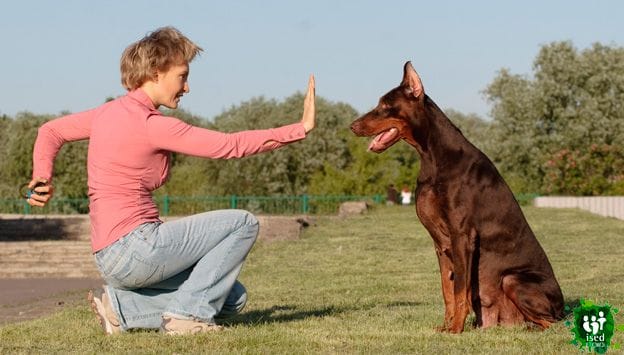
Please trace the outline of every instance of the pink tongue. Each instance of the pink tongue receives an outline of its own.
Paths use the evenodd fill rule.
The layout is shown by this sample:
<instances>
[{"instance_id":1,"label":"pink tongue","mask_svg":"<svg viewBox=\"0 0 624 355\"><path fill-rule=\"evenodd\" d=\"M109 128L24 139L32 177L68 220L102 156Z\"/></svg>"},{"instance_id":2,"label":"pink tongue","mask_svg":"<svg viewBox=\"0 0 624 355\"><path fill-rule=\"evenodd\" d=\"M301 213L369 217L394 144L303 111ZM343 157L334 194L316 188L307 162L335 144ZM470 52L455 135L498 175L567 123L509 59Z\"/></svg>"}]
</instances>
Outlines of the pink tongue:
<instances>
[{"instance_id":1,"label":"pink tongue","mask_svg":"<svg viewBox=\"0 0 624 355\"><path fill-rule=\"evenodd\" d=\"M395 137L397 132L397 128L391 128L390 130L386 131L383 132L377 135L371 142L368 148L369 150L373 150L374 151L383 148L387 145L388 142L392 141Z\"/></svg>"}]
</instances>

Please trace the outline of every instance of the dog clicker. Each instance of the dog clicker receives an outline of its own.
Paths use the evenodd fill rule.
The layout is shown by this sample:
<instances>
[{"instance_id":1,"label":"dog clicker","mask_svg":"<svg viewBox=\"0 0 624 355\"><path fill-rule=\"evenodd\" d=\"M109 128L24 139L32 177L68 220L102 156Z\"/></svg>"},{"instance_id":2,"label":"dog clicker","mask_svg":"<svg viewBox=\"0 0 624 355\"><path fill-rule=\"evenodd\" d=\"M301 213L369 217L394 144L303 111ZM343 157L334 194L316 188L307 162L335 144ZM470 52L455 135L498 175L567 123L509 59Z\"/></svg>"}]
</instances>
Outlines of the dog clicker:
<instances>
[{"instance_id":1,"label":"dog clicker","mask_svg":"<svg viewBox=\"0 0 624 355\"><path fill-rule=\"evenodd\" d=\"M34 190L38 187L44 186L47 185L43 182L37 182L33 188L31 189L28 187L29 183L22 184L19 189L19 193L22 198L26 199L30 199L30 197L34 194L41 195L45 195L48 193L46 192L39 192Z\"/></svg>"}]
</instances>

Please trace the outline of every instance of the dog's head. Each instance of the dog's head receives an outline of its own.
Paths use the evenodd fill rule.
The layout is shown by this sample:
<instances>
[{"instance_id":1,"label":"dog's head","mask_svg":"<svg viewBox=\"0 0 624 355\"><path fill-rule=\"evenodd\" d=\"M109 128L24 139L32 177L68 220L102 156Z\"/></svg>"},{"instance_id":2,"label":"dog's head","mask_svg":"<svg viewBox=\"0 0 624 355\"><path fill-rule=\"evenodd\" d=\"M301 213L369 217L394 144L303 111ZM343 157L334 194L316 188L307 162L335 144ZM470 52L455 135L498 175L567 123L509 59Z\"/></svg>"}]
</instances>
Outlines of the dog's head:
<instances>
[{"instance_id":1,"label":"dog's head","mask_svg":"<svg viewBox=\"0 0 624 355\"><path fill-rule=\"evenodd\" d=\"M354 121L351 126L351 130L358 136L375 136L369 146L369 150L377 153L381 153L401 139L406 140L409 144L417 146L412 129L420 125L419 118L424 115L426 96L420 78L409 61L404 64L404 74L401 84L381 97L377 106L371 111Z\"/></svg>"}]
</instances>

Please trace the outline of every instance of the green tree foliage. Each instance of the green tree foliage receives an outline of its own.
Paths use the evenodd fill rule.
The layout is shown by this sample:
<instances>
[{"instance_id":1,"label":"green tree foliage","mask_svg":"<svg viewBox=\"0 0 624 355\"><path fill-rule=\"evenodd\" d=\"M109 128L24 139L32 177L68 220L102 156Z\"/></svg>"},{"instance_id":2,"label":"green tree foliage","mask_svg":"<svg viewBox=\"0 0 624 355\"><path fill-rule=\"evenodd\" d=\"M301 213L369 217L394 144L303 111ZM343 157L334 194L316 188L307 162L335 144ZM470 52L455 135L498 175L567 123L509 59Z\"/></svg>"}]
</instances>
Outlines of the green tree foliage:
<instances>
[{"instance_id":1,"label":"green tree foliage","mask_svg":"<svg viewBox=\"0 0 624 355\"><path fill-rule=\"evenodd\" d=\"M14 198L18 196L18 188L22 183L29 182L32 174L32 150L38 127L50 117L39 116L26 112L18 114L10 123L4 125L5 131L3 134L3 157L0 168L0 190L3 196Z\"/></svg>"},{"instance_id":2,"label":"green tree foliage","mask_svg":"<svg viewBox=\"0 0 624 355\"><path fill-rule=\"evenodd\" d=\"M54 117L49 115L37 115L27 112L21 112L12 120L3 120L0 124L2 140L0 148L3 158L0 164L0 196L4 198L16 198L18 194L18 188L22 184L30 181L32 174L32 153L39 126ZM55 161L54 181L55 189L55 196L71 198L85 198L87 194L86 173L86 164L87 142L83 141L65 145L59 153Z\"/></svg>"},{"instance_id":3,"label":"green tree foliage","mask_svg":"<svg viewBox=\"0 0 624 355\"><path fill-rule=\"evenodd\" d=\"M494 119L493 126L493 159L516 191L547 192L545 179L547 163L564 149L582 151L581 155L592 154L587 147L607 145L622 145L624 141L624 49L619 47L608 47L598 43L580 52L569 42L555 42L542 47L534 62L534 77L530 78L512 74L504 68L488 87L486 93L493 106L492 114ZM600 160L591 160L589 164L600 164ZM597 189L592 194L604 193L603 189ZM582 190L569 193L583 194Z\"/></svg>"},{"instance_id":4,"label":"green tree foliage","mask_svg":"<svg viewBox=\"0 0 624 355\"><path fill-rule=\"evenodd\" d=\"M12 119L6 115L1 115L0 118L0 157L6 157L6 153L7 145L9 137L9 129L12 123Z\"/></svg>"},{"instance_id":5,"label":"green tree foliage","mask_svg":"<svg viewBox=\"0 0 624 355\"><path fill-rule=\"evenodd\" d=\"M0 118L0 157L2 157L0 161L0 198L4 196L9 196L11 189L13 193L14 189L12 190L9 181L9 175L6 171L5 165L7 165L7 160L9 160L8 149L8 145L10 134L10 130L13 120L9 116L3 115Z\"/></svg>"}]
</instances>

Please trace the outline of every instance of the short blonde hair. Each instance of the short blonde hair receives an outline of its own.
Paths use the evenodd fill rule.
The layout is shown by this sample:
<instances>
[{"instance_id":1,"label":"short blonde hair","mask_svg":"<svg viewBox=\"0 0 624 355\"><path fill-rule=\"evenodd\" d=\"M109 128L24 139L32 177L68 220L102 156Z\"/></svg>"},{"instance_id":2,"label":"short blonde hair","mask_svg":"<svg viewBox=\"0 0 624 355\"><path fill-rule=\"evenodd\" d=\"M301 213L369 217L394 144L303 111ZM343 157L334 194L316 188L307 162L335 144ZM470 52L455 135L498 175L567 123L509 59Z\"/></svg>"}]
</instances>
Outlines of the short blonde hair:
<instances>
[{"instance_id":1,"label":"short blonde hair","mask_svg":"<svg viewBox=\"0 0 624 355\"><path fill-rule=\"evenodd\" d=\"M123 52L120 63L122 85L129 91L134 90L142 86L145 82L154 78L157 71L163 72L168 70L171 65L190 63L202 49L190 40L174 27L162 27L148 34L140 40L128 46Z\"/></svg>"}]
</instances>

